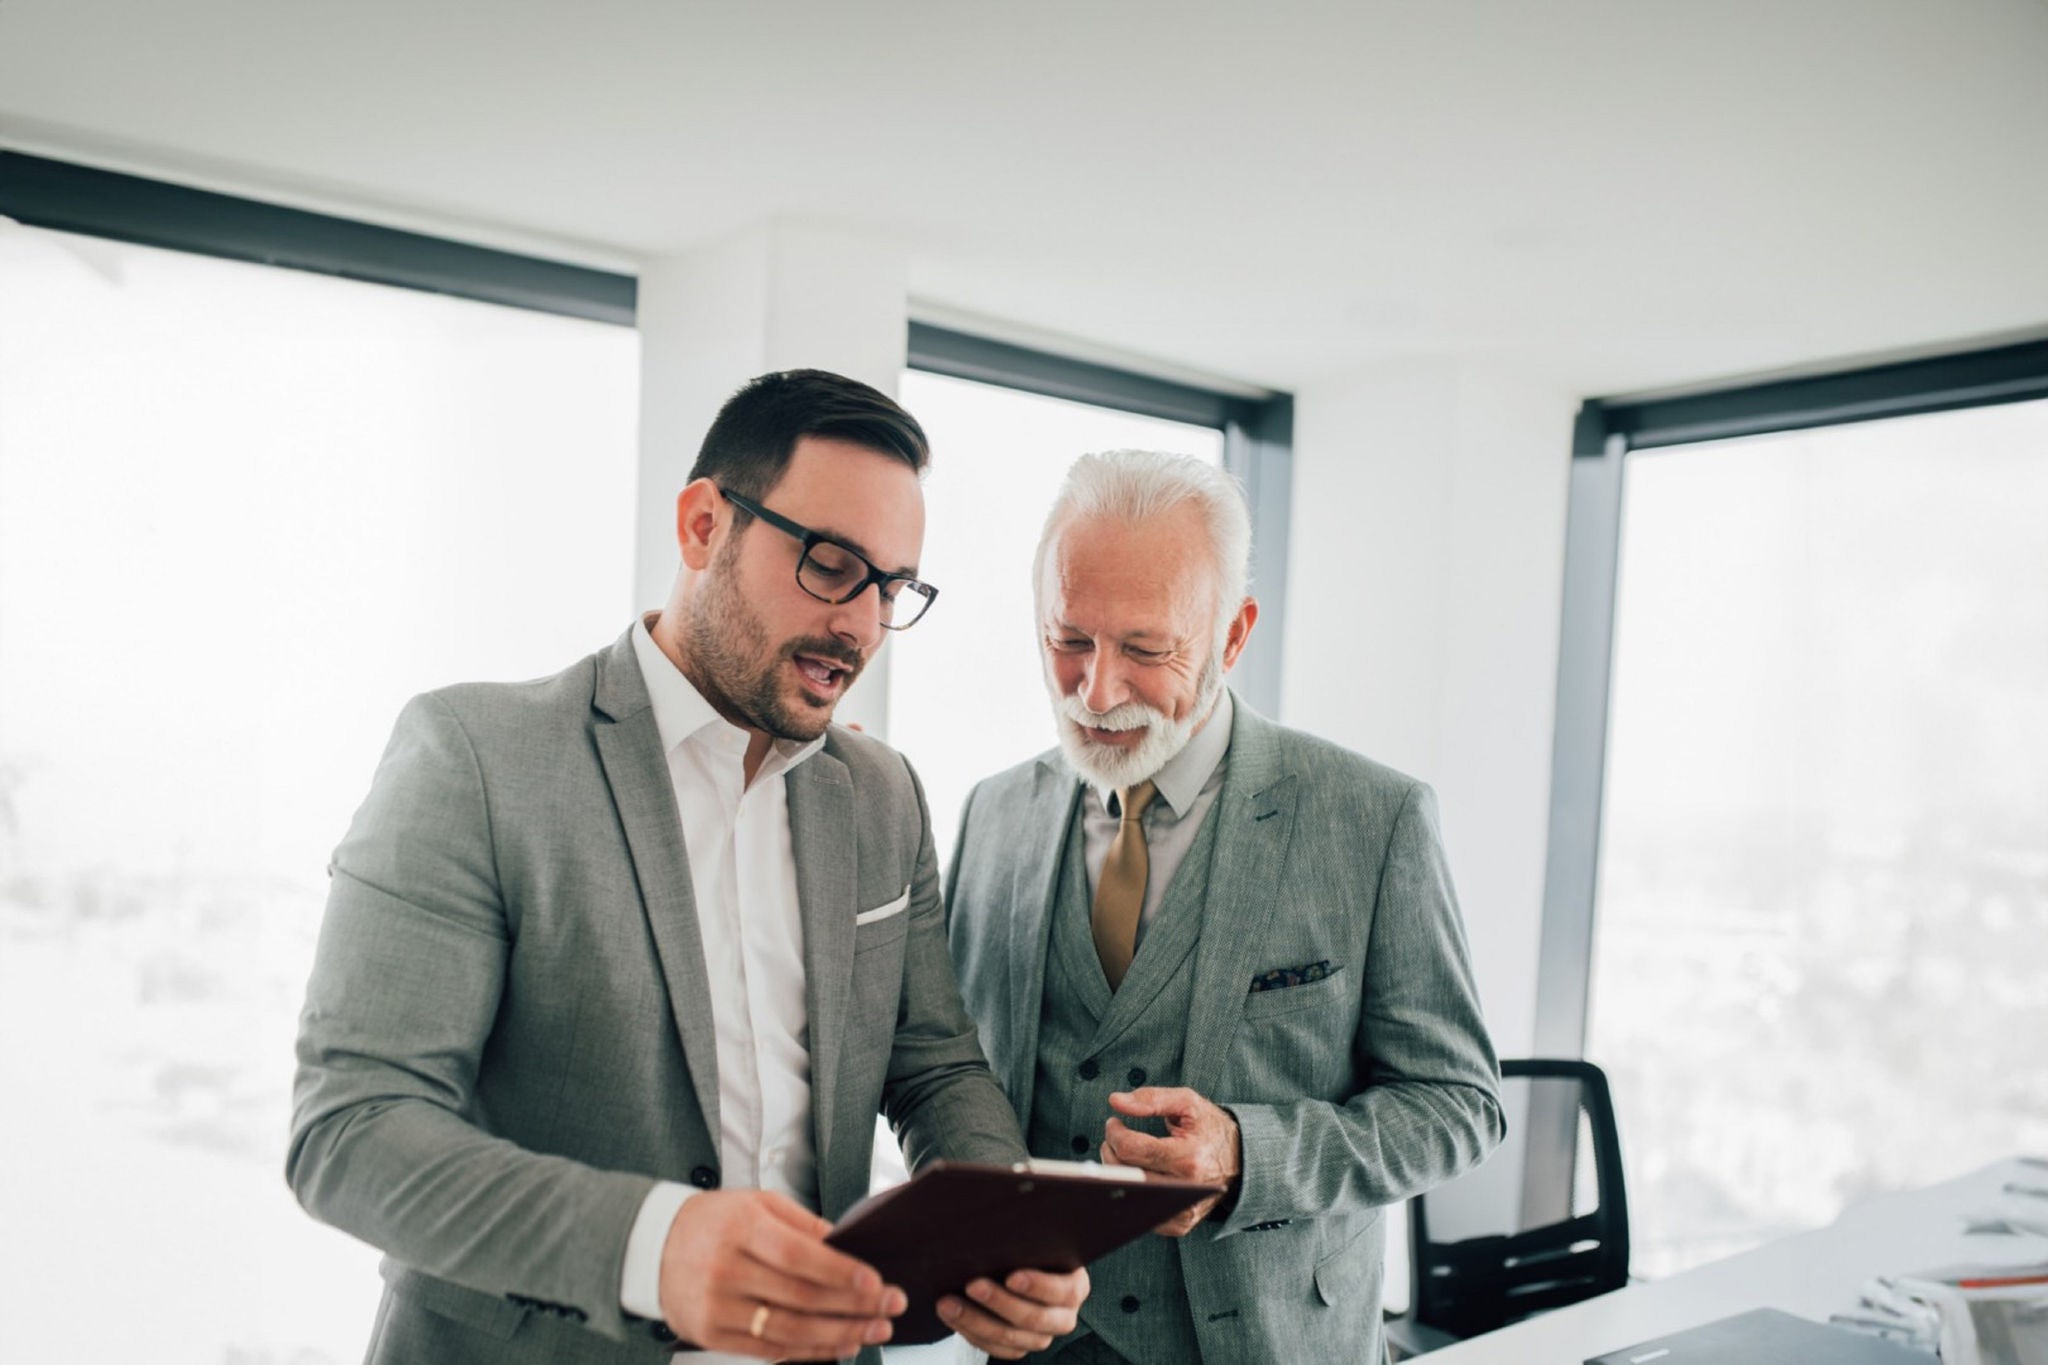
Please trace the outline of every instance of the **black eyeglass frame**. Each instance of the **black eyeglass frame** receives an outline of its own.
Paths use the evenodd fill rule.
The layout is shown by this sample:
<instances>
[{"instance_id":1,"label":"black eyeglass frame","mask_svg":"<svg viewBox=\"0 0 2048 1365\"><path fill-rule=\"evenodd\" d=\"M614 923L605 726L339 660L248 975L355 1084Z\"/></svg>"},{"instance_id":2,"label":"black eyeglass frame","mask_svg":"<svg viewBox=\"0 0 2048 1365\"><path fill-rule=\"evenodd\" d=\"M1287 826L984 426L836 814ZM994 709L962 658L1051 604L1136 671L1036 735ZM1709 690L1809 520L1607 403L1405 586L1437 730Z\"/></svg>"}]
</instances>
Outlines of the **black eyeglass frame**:
<instances>
[{"instance_id":1,"label":"black eyeglass frame","mask_svg":"<svg viewBox=\"0 0 2048 1365\"><path fill-rule=\"evenodd\" d=\"M734 506L800 542L795 578L800 589L815 599L833 605L841 605L852 601L874 584L884 610L882 624L887 630L906 630L922 619L936 601L939 589L910 575L882 570L859 551L832 537L812 529L768 509L752 499L719 485L720 494ZM811 551L817 544L827 544L851 556L867 569L861 581L842 596L830 597L816 591L803 581L802 567L809 561ZM923 606L908 620L898 624L888 618L898 599L888 591L892 583L908 589L923 601Z\"/></svg>"}]
</instances>

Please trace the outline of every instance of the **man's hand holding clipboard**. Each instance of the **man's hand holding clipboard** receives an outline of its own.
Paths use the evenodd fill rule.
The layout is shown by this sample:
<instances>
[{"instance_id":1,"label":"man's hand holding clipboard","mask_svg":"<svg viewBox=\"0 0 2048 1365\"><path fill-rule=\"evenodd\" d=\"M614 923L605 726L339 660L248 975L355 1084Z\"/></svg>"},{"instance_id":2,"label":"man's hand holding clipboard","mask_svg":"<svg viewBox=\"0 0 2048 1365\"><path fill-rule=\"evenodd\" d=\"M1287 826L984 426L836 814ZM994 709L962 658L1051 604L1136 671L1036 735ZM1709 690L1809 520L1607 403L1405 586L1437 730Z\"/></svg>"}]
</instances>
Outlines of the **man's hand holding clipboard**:
<instances>
[{"instance_id":1,"label":"man's hand holding clipboard","mask_svg":"<svg viewBox=\"0 0 2048 1365\"><path fill-rule=\"evenodd\" d=\"M1021 1267L1067 1275L1226 1190L1224 1184L1161 1177L1130 1167L1059 1161L1032 1161L1009 1166L938 1162L928 1166L909 1182L873 1196L854 1207L826 1238L827 1244L876 1268L890 1285L900 1286L909 1300L891 1338L893 1344L928 1344L958 1329L984 1348L988 1324L980 1320L969 1286L989 1292L979 1303L1014 1309L1006 1296L1021 1295L1040 1300L1047 1275L1026 1273L1021 1284L1008 1283ZM949 1299L966 1310L949 1321L938 1310ZM1037 1347L1019 1344L999 1354L1006 1358ZM1084 1276L1077 1283L1085 1297Z\"/></svg>"},{"instance_id":2,"label":"man's hand holding clipboard","mask_svg":"<svg viewBox=\"0 0 2048 1365\"><path fill-rule=\"evenodd\" d=\"M707 1191L687 1201L671 1226L662 1254L663 1306L675 1350L705 1349L771 1360L840 1360L874 1344L937 1339L950 1328L997 1359L1015 1359L1072 1330L1089 1286L1085 1269L1061 1267L1023 1270L1016 1261L991 1274L945 1283L958 1308L936 1332L918 1338L903 1335L905 1311L931 1317L931 1296L896 1284L896 1266L867 1258L858 1250L827 1245L833 1226L779 1193L757 1190Z\"/></svg>"}]
</instances>

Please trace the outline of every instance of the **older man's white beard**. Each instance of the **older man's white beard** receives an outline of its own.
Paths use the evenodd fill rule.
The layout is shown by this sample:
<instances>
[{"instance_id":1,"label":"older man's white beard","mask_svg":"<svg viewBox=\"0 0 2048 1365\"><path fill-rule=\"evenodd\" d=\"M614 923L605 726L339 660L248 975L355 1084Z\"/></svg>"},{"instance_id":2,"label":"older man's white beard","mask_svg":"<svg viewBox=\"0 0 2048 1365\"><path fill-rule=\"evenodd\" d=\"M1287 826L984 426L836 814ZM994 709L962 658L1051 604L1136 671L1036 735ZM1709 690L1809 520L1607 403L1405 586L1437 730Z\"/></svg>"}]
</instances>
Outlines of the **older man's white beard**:
<instances>
[{"instance_id":1,"label":"older man's white beard","mask_svg":"<svg viewBox=\"0 0 2048 1365\"><path fill-rule=\"evenodd\" d=\"M1093 712L1073 696L1055 696L1054 706L1061 747L1070 764L1087 781L1098 788L1120 790L1155 776L1188 745L1197 728L1212 712L1223 685L1222 671L1214 652L1201 677L1195 705L1179 721L1142 702L1126 702L1103 713ZM1120 748L1100 743L1087 736L1082 727L1120 731L1144 727L1147 733L1134 747Z\"/></svg>"}]
</instances>

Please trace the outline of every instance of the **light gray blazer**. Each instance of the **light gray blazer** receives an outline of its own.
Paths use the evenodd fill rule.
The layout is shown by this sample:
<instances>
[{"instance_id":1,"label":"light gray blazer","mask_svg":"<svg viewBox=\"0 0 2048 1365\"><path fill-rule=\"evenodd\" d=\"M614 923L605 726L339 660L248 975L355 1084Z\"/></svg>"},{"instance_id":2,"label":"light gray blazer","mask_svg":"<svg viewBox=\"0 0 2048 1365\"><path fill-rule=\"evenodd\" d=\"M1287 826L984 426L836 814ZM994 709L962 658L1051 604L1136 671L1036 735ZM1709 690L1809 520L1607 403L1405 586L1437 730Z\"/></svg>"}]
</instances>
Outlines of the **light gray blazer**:
<instances>
[{"instance_id":1,"label":"light gray blazer","mask_svg":"<svg viewBox=\"0 0 2048 1365\"><path fill-rule=\"evenodd\" d=\"M690 875L669 773L630 635L554 677L523 684L466 684L417 697L401 714L368 796L333 859L331 889L301 1025L287 1178L308 1211L384 1250L388 1287L370 1351L371 1361L661 1361L667 1354L653 1326L627 1317L618 1304L624 1241L643 1198L658 1177L708 1188L719 1181L719 1087L713 1022ZM785 776L803 933L821 1212L833 1219L867 1191L876 1112L888 1114L914 1166L936 1156L1009 1162L1024 1153L1015 1117L987 1068L948 962L933 845L922 791L902 757L875 740L834 727L822 749ZM856 927L856 915L904 895L907 911Z\"/></svg>"},{"instance_id":2,"label":"light gray blazer","mask_svg":"<svg viewBox=\"0 0 2048 1365\"><path fill-rule=\"evenodd\" d=\"M1206 890L1183 1053L1183 1082L1231 1111L1241 1127L1242 1191L1226 1219L1205 1224L1179 1243L1182 1273L1204 1358L1219 1361L1380 1360L1381 1210L1474 1165L1504 1137L1496 1060L1482 1019L1429 787L1339 747L1267 721L1238 699L1222 789L1209 819L1220 822ZM964 994L1017 1113L1030 1115L1051 908L1078 778L1056 750L982 782L970 795L948 880L949 935ZM1253 992L1253 979L1327 962L1323 979Z\"/></svg>"}]
</instances>

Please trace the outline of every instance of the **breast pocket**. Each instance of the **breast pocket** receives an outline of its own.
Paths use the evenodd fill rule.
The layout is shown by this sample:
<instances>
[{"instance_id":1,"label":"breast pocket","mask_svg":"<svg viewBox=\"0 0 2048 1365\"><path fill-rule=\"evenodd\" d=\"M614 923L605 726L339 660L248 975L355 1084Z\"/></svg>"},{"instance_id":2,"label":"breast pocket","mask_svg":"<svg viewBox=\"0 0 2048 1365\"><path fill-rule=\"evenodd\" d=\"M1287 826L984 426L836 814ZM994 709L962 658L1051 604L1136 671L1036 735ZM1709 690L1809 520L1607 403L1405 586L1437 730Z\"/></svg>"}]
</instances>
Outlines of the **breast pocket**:
<instances>
[{"instance_id":1,"label":"breast pocket","mask_svg":"<svg viewBox=\"0 0 2048 1365\"><path fill-rule=\"evenodd\" d=\"M899 915L891 919L857 927L855 939L855 952L858 957L893 945L900 945L907 933L908 915Z\"/></svg>"},{"instance_id":2,"label":"breast pocket","mask_svg":"<svg viewBox=\"0 0 2048 1365\"><path fill-rule=\"evenodd\" d=\"M1247 1022L1313 1008L1340 1000L1350 981L1343 967L1339 965L1331 974L1317 981L1275 989L1249 992L1246 997L1243 1015Z\"/></svg>"},{"instance_id":3,"label":"breast pocket","mask_svg":"<svg viewBox=\"0 0 2048 1365\"><path fill-rule=\"evenodd\" d=\"M1358 1002L1351 974L1341 968L1321 980L1297 986L1247 993L1242 1022L1231 1041L1231 1092L1251 1102L1282 1102L1305 1098L1334 1099L1333 1088L1343 1073L1356 1029Z\"/></svg>"},{"instance_id":4,"label":"breast pocket","mask_svg":"<svg viewBox=\"0 0 2048 1365\"><path fill-rule=\"evenodd\" d=\"M859 913L855 917L855 954L862 954L902 939L907 931L909 916L910 891L907 885L903 892L891 900Z\"/></svg>"}]
</instances>

